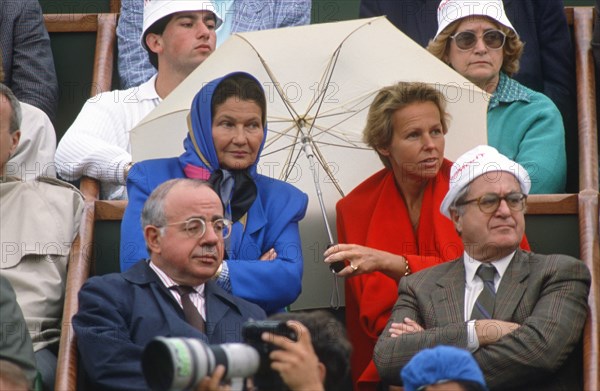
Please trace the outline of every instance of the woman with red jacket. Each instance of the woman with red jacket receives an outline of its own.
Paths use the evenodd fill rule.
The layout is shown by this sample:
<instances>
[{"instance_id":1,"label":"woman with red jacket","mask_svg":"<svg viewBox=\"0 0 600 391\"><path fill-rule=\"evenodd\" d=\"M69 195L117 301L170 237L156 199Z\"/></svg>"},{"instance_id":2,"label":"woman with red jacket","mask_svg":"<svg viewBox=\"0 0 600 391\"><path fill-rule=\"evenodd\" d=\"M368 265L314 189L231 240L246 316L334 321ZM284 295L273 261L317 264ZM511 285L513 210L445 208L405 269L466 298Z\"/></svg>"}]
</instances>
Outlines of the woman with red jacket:
<instances>
[{"instance_id":1,"label":"woman with red jacket","mask_svg":"<svg viewBox=\"0 0 600 391\"><path fill-rule=\"evenodd\" d=\"M444 95L424 83L400 83L381 89L370 108L364 133L365 142L376 150L385 167L363 182L337 204L337 227L339 244L325 251L326 263L346 260L346 267L337 274L346 278L346 324L349 338L353 346L351 370L355 390L376 390L380 380L372 360L373 350L378 337L385 327L396 299L399 279L427 267L458 258L463 252L462 243L451 221L439 212L441 203L448 190L451 162L444 158L445 136L448 130ZM522 247L529 248L525 239Z\"/></svg>"}]
</instances>

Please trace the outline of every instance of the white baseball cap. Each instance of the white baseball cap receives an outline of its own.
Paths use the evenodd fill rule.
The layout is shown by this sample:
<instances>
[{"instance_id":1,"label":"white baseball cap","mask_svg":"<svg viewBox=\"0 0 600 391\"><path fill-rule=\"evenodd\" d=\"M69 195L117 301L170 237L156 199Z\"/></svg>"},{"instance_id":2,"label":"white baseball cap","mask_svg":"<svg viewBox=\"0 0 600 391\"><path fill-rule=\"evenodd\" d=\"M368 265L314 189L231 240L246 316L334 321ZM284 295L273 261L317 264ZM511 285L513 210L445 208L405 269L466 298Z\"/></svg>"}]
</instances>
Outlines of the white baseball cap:
<instances>
[{"instance_id":1,"label":"white baseball cap","mask_svg":"<svg viewBox=\"0 0 600 391\"><path fill-rule=\"evenodd\" d=\"M480 145L470 150L459 157L451 168L449 190L442 202L440 208L440 212L447 217L451 219L449 208L456 198L460 191L477 178L488 173L497 172L506 172L512 174L519 181L522 192L527 195L531 187L531 182L528 172L518 163L513 161L501 154L493 147L486 145ZM498 178L494 175L490 175L490 178Z\"/></svg>"},{"instance_id":2,"label":"white baseball cap","mask_svg":"<svg viewBox=\"0 0 600 391\"><path fill-rule=\"evenodd\" d=\"M507 17L502 0L442 0L439 5L437 10L438 28L435 38L449 25L455 21L468 16L475 16L477 15L486 16L492 19L517 33L515 29Z\"/></svg>"},{"instance_id":3,"label":"white baseball cap","mask_svg":"<svg viewBox=\"0 0 600 391\"><path fill-rule=\"evenodd\" d=\"M141 40L142 46L146 49L145 35L147 30L156 22L164 17L178 12L191 11L210 11L215 15L216 27L218 29L222 25L223 21L213 1L207 0L144 0L143 25Z\"/></svg>"}]
</instances>

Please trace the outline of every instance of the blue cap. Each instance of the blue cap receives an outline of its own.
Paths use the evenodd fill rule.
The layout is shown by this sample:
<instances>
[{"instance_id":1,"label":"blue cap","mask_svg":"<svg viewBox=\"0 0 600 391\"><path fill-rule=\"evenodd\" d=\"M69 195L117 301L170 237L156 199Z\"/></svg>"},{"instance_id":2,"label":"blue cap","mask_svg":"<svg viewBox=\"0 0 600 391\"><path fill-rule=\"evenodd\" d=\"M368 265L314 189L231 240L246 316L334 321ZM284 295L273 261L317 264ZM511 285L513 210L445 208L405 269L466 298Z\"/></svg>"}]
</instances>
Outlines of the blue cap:
<instances>
[{"instance_id":1,"label":"blue cap","mask_svg":"<svg viewBox=\"0 0 600 391\"><path fill-rule=\"evenodd\" d=\"M481 370L472 355L467 350L449 346L439 346L429 349L425 349L416 354L402 370L401 375L405 391L415 391L424 386L452 381L468 381L475 382L481 385L484 390L488 390Z\"/></svg>"}]
</instances>

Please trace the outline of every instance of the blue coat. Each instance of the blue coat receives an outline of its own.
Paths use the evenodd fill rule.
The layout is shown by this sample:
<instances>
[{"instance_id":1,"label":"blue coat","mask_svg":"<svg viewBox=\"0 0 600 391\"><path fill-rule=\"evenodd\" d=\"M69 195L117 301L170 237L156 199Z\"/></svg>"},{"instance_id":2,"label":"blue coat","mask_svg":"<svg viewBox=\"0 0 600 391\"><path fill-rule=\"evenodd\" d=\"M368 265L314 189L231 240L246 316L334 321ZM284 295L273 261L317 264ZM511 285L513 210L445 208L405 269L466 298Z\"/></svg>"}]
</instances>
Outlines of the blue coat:
<instances>
[{"instance_id":1,"label":"blue coat","mask_svg":"<svg viewBox=\"0 0 600 391\"><path fill-rule=\"evenodd\" d=\"M298 223L303 218L307 208L308 198L304 193L287 183L261 175L256 175L255 179L258 195L248 212L245 228L241 222L235 222L227 251L229 256L227 261L233 294L260 305L268 314L279 311L295 301L300 294L303 268L302 251ZM177 157L144 161L133 165L127 181L129 201L122 221L121 232L121 270L125 270L137 261L148 257L140 219L143 204L154 189L163 182L175 178L184 178L185 174ZM279 257L272 261L259 261L260 255L274 247Z\"/></svg>"},{"instance_id":2,"label":"blue coat","mask_svg":"<svg viewBox=\"0 0 600 391\"><path fill-rule=\"evenodd\" d=\"M573 49L564 10L563 0L503 0L506 13L526 47L520 60L520 70L513 78L533 90L543 93L552 99L564 117L574 112L575 87ZM360 9L360 17L368 17L386 15L393 24L416 42L425 47L434 36L437 30L437 10L440 0L361 0Z\"/></svg>"},{"instance_id":3,"label":"blue coat","mask_svg":"<svg viewBox=\"0 0 600 391\"><path fill-rule=\"evenodd\" d=\"M259 320L265 318L265 312L257 306L229 294L212 281L205 283L206 317L207 334L203 334L185 321L183 311L172 295L162 283L146 261L140 261L125 273L115 273L89 279L79 293L79 311L72 319L82 364L89 382L102 389L148 390L141 368L141 356L144 346L156 336L197 338L207 343L212 344L241 341L241 325L250 318Z\"/></svg>"}]
</instances>

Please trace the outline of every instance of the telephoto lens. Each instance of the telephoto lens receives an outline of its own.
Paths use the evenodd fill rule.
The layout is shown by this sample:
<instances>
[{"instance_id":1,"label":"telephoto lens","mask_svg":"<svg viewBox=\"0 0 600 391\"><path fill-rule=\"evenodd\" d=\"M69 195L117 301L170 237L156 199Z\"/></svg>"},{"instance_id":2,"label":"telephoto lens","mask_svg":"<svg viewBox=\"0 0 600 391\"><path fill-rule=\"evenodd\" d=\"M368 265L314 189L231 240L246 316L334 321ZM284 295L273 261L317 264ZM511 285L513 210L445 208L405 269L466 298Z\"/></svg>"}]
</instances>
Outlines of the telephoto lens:
<instances>
[{"instance_id":1,"label":"telephoto lens","mask_svg":"<svg viewBox=\"0 0 600 391\"><path fill-rule=\"evenodd\" d=\"M259 370L260 356L256 349L246 344L238 343L228 343L217 345L208 345L197 339L189 338L176 338L156 337L145 347L142 357L142 369L147 383L150 389L156 391L170 390L174 391L194 389L205 376L210 376L218 364L222 364L226 368L225 379L250 377Z\"/></svg>"}]
</instances>

